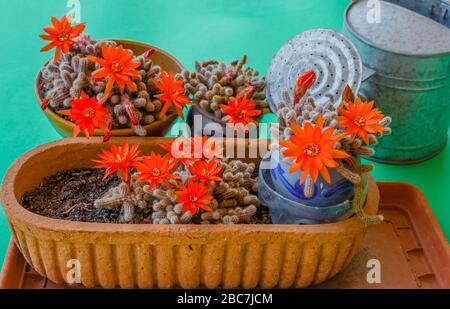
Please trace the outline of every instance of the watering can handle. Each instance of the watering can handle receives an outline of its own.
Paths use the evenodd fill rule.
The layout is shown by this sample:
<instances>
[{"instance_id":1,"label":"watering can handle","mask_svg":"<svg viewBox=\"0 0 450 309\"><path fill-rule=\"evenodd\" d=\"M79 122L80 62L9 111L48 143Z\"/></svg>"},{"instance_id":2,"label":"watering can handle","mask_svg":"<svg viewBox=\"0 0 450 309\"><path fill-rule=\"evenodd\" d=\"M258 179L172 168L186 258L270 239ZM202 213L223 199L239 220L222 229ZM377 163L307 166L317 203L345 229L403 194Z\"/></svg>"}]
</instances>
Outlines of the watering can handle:
<instances>
[{"instance_id":1,"label":"watering can handle","mask_svg":"<svg viewBox=\"0 0 450 309\"><path fill-rule=\"evenodd\" d=\"M376 74L377 72L374 70L364 65L363 64L362 77L362 82L366 81ZM360 89L358 95L365 101L372 100L371 96L368 92L363 89Z\"/></svg>"},{"instance_id":2,"label":"watering can handle","mask_svg":"<svg viewBox=\"0 0 450 309\"><path fill-rule=\"evenodd\" d=\"M372 76L376 74L376 71L364 65L363 64L362 78L362 82L366 81L367 80L372 77Z\"/></svg>"}]
</instances>

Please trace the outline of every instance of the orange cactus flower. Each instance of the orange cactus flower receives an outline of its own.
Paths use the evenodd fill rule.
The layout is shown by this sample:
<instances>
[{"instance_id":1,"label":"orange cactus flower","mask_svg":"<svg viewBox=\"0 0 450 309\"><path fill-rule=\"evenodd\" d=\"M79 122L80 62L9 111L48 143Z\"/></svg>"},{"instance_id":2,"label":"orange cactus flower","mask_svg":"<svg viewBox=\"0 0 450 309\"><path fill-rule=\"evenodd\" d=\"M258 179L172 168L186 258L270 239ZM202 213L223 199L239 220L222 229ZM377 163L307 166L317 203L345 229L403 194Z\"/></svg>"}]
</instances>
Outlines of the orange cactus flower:
<instances>
[{"instance_id":1,"label":"orange cactus flower","mask_svg":"<svg viewBox=\"0 0 450 309\"><path fill-rule=\"evenodd\" d=\"M151 80L154 84L162 93L155 96L159 99L165 103L160 113L161 117L167 113L168 109L172 106L174 106L178 115L184 120L183 109L186 105L192 104L189 97L185 95L185 91L183 85L183 80L176 80L173 72L170 72L168 76L166 72L162 71L161 74L161 79L159 82L153 79Z\"/></svg>"},{"instance_id":2,"label":"orange cactus flower","mask_svg":"<svg viewBox=\"0 0 450 309\"><path fill-rule=\"evenodd\" d=\"M289 159L293 159L294 161L289 172L293 173L300 169L302 172L300 181L303 183L308 175L312 176L313 182L317 180L319 171L324 180L330 183L330 176L327 168L336 168L338 163L333 159L342 159L350 156L345 152L333 149L335 143L346 136L345 132L333 137L334 128L328 128L323 131L323 119L321 114L314 127L309 121L302 128L294 123L290 124L294 134L289 141L281 141L280 144L288 148L282 153Z\"/></svg>"},{"instance_id":3,"label":"orange cactus flower","mask_svg":"<svg viewBox=\"0 0 450 309\"><path fill-rule=\"evenodd\" d=\"M59 21L57 18L53 17L51 19L52 26L42 28L47 33L40 35L41 38L50 42L41 49L41 53L47 51L53 48L57 48L56 49L54 57L54 61L59 60L61 53L65 54L68 53L72 45L76 43L74 40L76 38L82 33L85 27L85 23L78 24L74 26L71 26L71 18L66 16L62 16Z\"/></svg>"},{"instance_id":4,"label":"orange cactus flower","mask_svg":"<svg viewBox=\"0 0 450 309\"><path fill-rule=\"evenodd\" d=\"M196 136L192 138L178 138L170 142L164 143L159 146L167 151L169 157L173 159L182 163L187 166L191 163L201 160L206 159L216 160L223 156L223 149L215 139L206 136L200 137L201 136Z\"/></svg>"},{"instance_id":5,"label":"orange cactus flower","mask_svg":"<svg viewBox=\"0 0 450 309\"><path fill-rule=\"evenodd\" d=\"M117 172L119 176L124 182L128 182L130 175L130 169L136 167L136 164L143 158L139 157L140 152L139 148L140 144L135 144L130 148L128 142L124 142L121 146L111 145L111 151L108 151L102 148L102 153L98 154L101 160L93 160L93 162L98 163L94 168L106 168L106 170L104 178L105 178L114 173Z\"/></svg>"},{"instance_id":6,"label":"orange cactus flower","mask_svg":"<svg viewBox=\"0 0 450 309\"><path fill-rule=\"evenodd\" d=\"M172 160L167 156L161 156L163 155L151 152L150 156L142 158L142 161L136 164L136 169L140 174L136 179L149 182L149 188L152 189L158 185L168 185L168 179L176 179L180 178L172 173L176 165L176 161Z\"/></svg>"},{"instance_id":7,"label":"orange cactus flower","mask_svg":"<svg viewBox=\"0 0 450 309\"><path fill-rule=\"evenodd\" d=\"M223 179L222 178L218 176L221 171L223 167L223 166L217 164L214 160L212 161L207 162L206 160L201 160L194 163L190 166L189 167L189 171L194 175L193 178L198 180L201 181L207 182L214 181L220 181Z\"/></svg>"},{"instance_id":8,"label":"orange cactus flower","mask_svg":"<svg viewBox=\"0 0 450 309\"><path fill-rule=\"evenodd\" d=\"M108 121L109 110L99 103L95 97L91 98L87 96L87 94L82 91L79 99L76 99L71 102L71 109L58 111L59 114L68 115L74 123L73 136L77 136L82 129L87 137L94 135L94 129L99 129L104 130L105 134L109 134L110 129Z\"/></svg>"},{"instance_id":9,"label":"orange cactus flower","mask_svg":"<svg viewBox=\"0 0 450 309\"><path fill-rule=\"evenodd\" d=\"M123 48L122 45L116 46L108 46L105 44L101 47L103 59L88 54L89 59L101 65L103 67L91 73L93 78L98 79L107 78L107 83L105 89L104 96L101 100L102 103L108 98L115 83L117 84L121 92L123 93L125 86L132 91L137 91L137 86L132 80L132 78L139 79L141 74L135 69L141 65L140 61L132 61L134 55Z\"/></svg>"},{"instance_id":10,"label":"orange cactus flower","mask_svg":"<svg viewBox=\"0 0 450 309\"><path fill-rule=\"evenodd\" d=\"M242 100L239 93L234 100L229 97L228 104L229 105L221 104L220 105L221 108L227 115L221 119L224 121L228 121L230 123L241 124L245 125L250 124L256 124L256 121L252 118L261 115L261 110L255 109L256 103L250 100L245 94Z\"/></svg>"},{"instance_id":11,"label":"orange cactus flower","mask_svg":"<svg viewBox=\"0 0 450 309\"><path fill-rule=\"evenodd\" d=\"M180 184L180 189L182 190L176 192L178 197L177 202L183 204L183 211L185 212L189 210L193 215L197 214L200 208L207 211L213 211L209 206L205 205L214 198L210 195L207 195L208 188L203 183L190 179L187 186Z\"/></svg>"},{"instance_id":12,"label":"orange cactus flower","mask_svg":"<svg viewBox=\"0 0 450 309\"><path fill-rule=\"evenodd\" d=\"M336 117L340 126L346 128L347 132L351 137L352 141L357 136L361 137L365 144L369 144L369 139L368 134L372 134L382 132L385 128L378 123L384 118L384 115L380 112L378 108L373 108L374 101L368 102L362 102L361 98L358 98L355 104L344 101L338 111L341 116Z\"/></svg>"},{"instance_id":13,"label":"orange cactus flower","mask_svg":"<svg viewBox=\"0 0 450 309\"><path fill-rule=\"evenodd\" d=\"M315 83L316 79L316 75L314 71L312 70L307 71L301 74L300 75L296 83L294 90L294 104L297 104L300 100L306 93L307 90Z\"/></svg>"}]
</instances>

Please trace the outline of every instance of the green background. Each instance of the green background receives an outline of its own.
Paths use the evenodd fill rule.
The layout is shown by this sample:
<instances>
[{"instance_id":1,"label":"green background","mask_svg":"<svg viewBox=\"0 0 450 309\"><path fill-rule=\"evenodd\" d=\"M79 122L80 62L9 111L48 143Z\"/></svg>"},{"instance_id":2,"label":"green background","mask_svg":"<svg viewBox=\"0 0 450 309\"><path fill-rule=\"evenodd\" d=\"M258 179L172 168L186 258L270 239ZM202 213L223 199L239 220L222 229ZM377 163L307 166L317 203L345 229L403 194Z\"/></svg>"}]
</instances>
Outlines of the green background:
<instances>
[{"instance_id":1,"label":"green background","mask_svg":"<svg viewBox=\"0 0 450 309\"><path fill-rule=\"evenodd\" d=\"M124 38L146 42L165 49L179 59L187 68L192 69L194 61L215 58L227 61L238 58L245 54L249 56L249 64L265 73L272 57L279 47L292 36L306 29L320 27L342 30L343 12L349 0L156 0L81 0L81 20L87 22L86 32L97 38ZM60 17L68 12L67 0L0 0L0 38L1 42L0 53L0 179L15 158L36 146L60 138L47 121L35 100L33 92L34 77L42 64L50 57L51 53L43 54L38 51L45 44L38 36L42 31L42 27L48 25L51 16ZM448 146L438 156L424 163L407 166L396 166L377 164L373 175L378 180L393 180L413 183L424 191L438 220L448 239L450 235L450 180L450 150ZM0 258L2 263L10 236L4 213L0 209Z\"/></svg>"}]
</instances>

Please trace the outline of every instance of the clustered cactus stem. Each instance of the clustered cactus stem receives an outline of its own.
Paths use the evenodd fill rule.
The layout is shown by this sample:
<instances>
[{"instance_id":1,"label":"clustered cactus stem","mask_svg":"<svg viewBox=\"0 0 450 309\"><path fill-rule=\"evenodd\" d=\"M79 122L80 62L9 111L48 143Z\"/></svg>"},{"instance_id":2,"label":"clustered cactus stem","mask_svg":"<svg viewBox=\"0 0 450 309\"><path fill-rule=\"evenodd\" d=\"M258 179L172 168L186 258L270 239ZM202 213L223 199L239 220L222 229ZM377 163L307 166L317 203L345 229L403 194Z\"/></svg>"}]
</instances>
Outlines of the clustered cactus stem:
<instances>
[{"instance_id":1,"label":"clustered cactus stem","mask_svg":"<svg viewBox=\"0 0 450 309\"><path fill-rule=\"evenodd\" d=\"M96 80L91 77L92 72L100 68L99 64L90 60L88 56L101 57L101 46L105 44L109 46L118 44L113 41L94 40L89 35L81 34L77 41L68 53L64 54L57 60L51 59L41 70L41 79L39 86L43 109L49 108L56 112L70 108L72 101L80 96L82 90L90 97L95 97L100 101L104 95L106 84L105 80ZM155 49L150 49L141 55L135 56L133 61L139 61L140 65L137 69L140 77L135 80L137 87L137 91L125 90L123 94L117 86L113 88L111 94L104 104L110 111L112 117L111 128L116 129L130 127L138 136L145 136L147 133L144 126L168 116L159 116L163 104L155 97L162 92L157 89L152 81L154 79L159 81L161 77L161 67L154 64L150 58ZM68 118L68 116L61 114L62 117ZM128 53L134 53L130 49Z\"/></svg>"},{"instance_id":2,"label":"clustered cactus stem","mask_svg":"<svg viewBox=\"0 0 450 309\"><path fill-rule=\"evenodd\" d=\"M258 197L258 182L257 177L253 177L255 170L255 164L247 163L237 160L227 162L220 162L224 167L223 179L212 190L213 199L207 204L212 210L208 212L202 212L194 215L189 211L183 212L183 205L177 202L177 196L174 189L164 189L160 187L151 188L143 181L137 180L138 173L134 173L129 186L123 182L116 187L111 188L106 194L94 202L95 207L100 208L121 209L120 223L133 223L137 218L133 215L136 213L135 208L142 210L146 215L145 222L155 224L228 224L249 223L260 205ZM180 165L175 174L190 174L184 165Z\"/></svg>"},{"instance_id":3,"label":"clustered cactus stem","mask_svg":"<svg viewBox=\"0 0 450 309\"><path fill-rule=\"evenodd\" d=\"M221 159L217 158L208 159L204 158L178 163L168 154L164 157L153 153L148 157L136 157L139 153L135 144L129 152L134 156L129 156L133 161L123 161L125 167L133 166L135 170L130 178L121 176L122 181L118 186L110 188L105 194L94 202L95 207L99 208L120 209L120 223L137 223L138 218L137 213L144 214L144 222L155 224L229 224L250 223L257 211L260 204L258 196L258 179L256 175L256 165L238 160ZM197 197L206 201L204 205L194 209L186 206L184 196L187 188L193 185L197 186L195 190L198 194L199 188L203 188L205 194ZM94 161L100 164L95 167L104 168L108 166L117 166L115 161L109 160L111 156L127 153L128 144L124 144L110 153L105 156L105 151L99 155L104 161ZM204 167L210 167L209 163L202 164L202 160L211 163L214 168L206 171ZM196 177L210 177L211 180L203 180Z\"/></svg>"},{"instance_id":4,"label":"clustered cactus stem","mask_svg":"<svg viewBox=\"0 0 450 309\"><path fill-rule=\"evenodd\" d=\"M230 98L233 102L238 94L242 97L246 97L252 101L256 102L256 109L261 111L261 115L270 112L265 93L266 84L265 79L259 77L259 72L250 67L243 68L247 61L247 56L243 56L242 60L236 60L227 65L223 62L216 60L209 60L202 63L195 61L195 69L192 73L184 69L179 78L184 78L185 84L185 90L192 95L192 102L198 107L220 120L226 115L225 111L221 108L220 104L229 104Z\"/></svg>"}]
</instances>

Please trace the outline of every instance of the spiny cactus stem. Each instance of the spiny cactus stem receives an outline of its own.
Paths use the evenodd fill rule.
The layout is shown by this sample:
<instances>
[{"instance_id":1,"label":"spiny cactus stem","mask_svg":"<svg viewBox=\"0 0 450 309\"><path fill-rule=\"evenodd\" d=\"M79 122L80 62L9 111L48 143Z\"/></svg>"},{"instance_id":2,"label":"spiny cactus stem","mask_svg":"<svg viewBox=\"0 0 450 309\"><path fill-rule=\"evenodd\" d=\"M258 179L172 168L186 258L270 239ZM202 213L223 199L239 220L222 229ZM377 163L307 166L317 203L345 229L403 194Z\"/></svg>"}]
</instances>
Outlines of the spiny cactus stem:
<instances>
[{"instance_id":1,"label":"spiny cactus stem","mask_svg":"<svg viewBox=\"0 0 450 309\"><path fill-rule=\"evenodd\" d=\"M367 165L362 165L361 168L361 173L367 173L371 172L374 168L375 167L371 164L365 164Z\"/></svg>"},{"instance_id":2,"label":"spiny cactus stem","mask_svg":"<svg viewBox=\"0 0 450 309\"><path fill-rule=\"evenodd\" d=\"M310 174L309 173L305 180L304 185L304 194L306 198L311 198L314 194L314 182Z\"/></svg>"},{"instance_id":3,"label":"spiny cactus stem","mask_svg":"<svg viewBox=\"0 0 450 309\"><path fill-rule=\"evenodd\" d=\"M105 142L109 141L111 135L112 125L112 117L109 113L105 120L107 129L104 133L103 138L103 142Z\"/></svg>"},{"instance_id":4,"label":"spiny cactus stem","mask_svg":"<svg viewBox=\"0 0 450 309\"><path fill-rule=\"evenodd\" d=\"M124 95L122 98L124 106L125 106L126 110L131 122L134 126L138 125L138 121L133 110L133 107L128 95Z\"/></svg>"},{"instance_id":5,"label":"spiny cactus stem","mask_svg":"<svg viewBox=\"0 0 450 309\"><path fill-rule=\"evenodd\" d=\"M376 224L381 223L384 219L383 215L368 216L364 211L362 203L362 182L358 183L360 184L355 185L355 191L354 196L353 205L355 212L359 218L366 226L372 224ZM357 170L353 171L356 172L361 177L360 165Z\"/></svg>"},{"instance_id":6,"label":"spiny cactus stem","mask_svg":"<svg viewBox=\"0 0 450 309\"><path fill-rule=\"evenodd\" d=\"M355 171L359 171L360 167L360 165L358 161L355 157L351 156L347 158L346 157L345 161L349 167L350 170Z\"/></svg>"},{"instance_id":7,"label":"spiny cactus stem","mask_svg":"<svg viewBox=\"0 0 450 309\"><path fill-rule=\"evenodd\" d=\"M220 63L216 60L208 60L210 61L205 61L202 63L202 67L207 67L208 65L212 65Z\"/></svg>"},{"instance_id":8,"label":"spiny cactus stem","mask_svg":"<svg viewBox=\"0 0 450 309\"><path fill-rule=\"evenodd\" d=\"M360 183L361 183L361 177L357 174L346 168L341 164L340 164L336 167L336 171L343 177L351 182L356 185Z\"/></svg>"},{"instance_id":9,"label":"spiny cactus stem","mask_svg":"<svg viewBox=\"0 0 450 309\"><path fill-rule=\"evenodd\" d=\"M41 104L41 108L44 112L47 108L48 106L49 97L46 97Z\"/></svg>"},{"instance_id":10,"label":"spiny cactus stem","mask_svg":"<svg viewBox=\"0 0 450 309\"><path fill-rule=\"evenodd\" d=\"M243 71L242 70L243 65L245 65L247 61L247 55L244 55L238 64L236 70L239 72Z\"/></svg>"},{"instance_id":11,"label":"spiny cactus stem","mask_svg":"<svg viewBox=\"0 0 450 309\"><path fill-rule=\"evenodd\" d=\"M41 105L42 110L45 110L48 106L48 104L49 100L55 96L56 92L52 92L51 94L44 98L44 99Z\"/></svg>"},{"instance_id":12,"label":"spiny cactus stem","mask_svg":"<svg viewBox=\"0 0 450 309\"><path fill-rule=\"evenodd\" d=\"M142 55L144 58L148 58L152 56L155 52L156 50L153 48L151 48L149 49L142 54Z\"/></svg>"},{"instance_id":13,"label":"spiny cactus stem","mask_svg":"<svg viewBox=\"0 0 450 309\"><path fill-rule=\"evenodd\" d=\"M242 92L242 96L247 96L245 97L251 98L254 94L256 90L256 87L253 85L252 84L250 80L248 83L248 85Z\"/></svg>"},{"instance_id":14,"label":"spiny cactus stem","mask_svg":"<svg viewBox=\"0 0 450 309\"><path fill-rule=\"evenodd\" d=\"M226 76L228 83L232 84L230 83L232 83L234 78L233 76L233 72L234 71L230 70L226 73Z\"/></svg>"}]
</instances>

